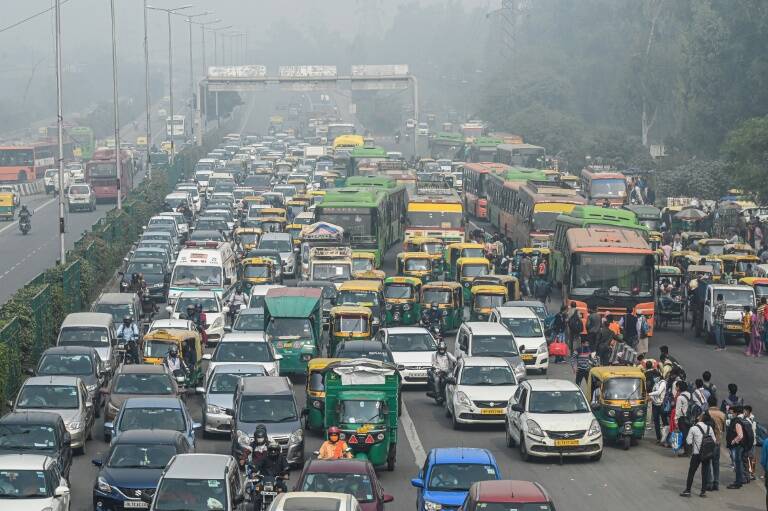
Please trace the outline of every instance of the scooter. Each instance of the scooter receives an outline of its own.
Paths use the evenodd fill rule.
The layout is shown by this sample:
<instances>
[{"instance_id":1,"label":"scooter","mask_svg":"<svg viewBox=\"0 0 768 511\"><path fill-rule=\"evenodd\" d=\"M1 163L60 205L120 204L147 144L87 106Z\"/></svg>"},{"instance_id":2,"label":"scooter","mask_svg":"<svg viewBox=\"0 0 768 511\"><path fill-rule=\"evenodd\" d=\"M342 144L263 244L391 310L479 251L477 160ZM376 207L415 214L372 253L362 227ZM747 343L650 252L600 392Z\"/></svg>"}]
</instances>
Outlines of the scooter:
<instances>
[{"instance_id":1,"label":"scooter","mask_svg":"<svg viewBox=\"0 0 768 511\"><path fill-rule=\"evenodd\" d=\"M428 387L427 396L433 398L435 402L438 406L442 406L445 401L445 391L444 380L447 375L444 371L436 371L433 367L427 370L428 382Z\"/></svg>"},{"instance_id":2,"label":"scooter","mask_svg":"<svg viewBox=\"0 0 768 511\"><path fill-rule=\"evenodd\" d=\"M284 492L283 488L278 485L278 480L287 480L287 475L275 476L265 476L257 472L247 475L246 490L249 495L255 511L266 511L271 505L277 494Z\"/></svg>"},{"instance_id":3,"label":"scooter","mask_svg":"<svg viewBox=\"0 0 768 511\"><path fill-rule=\"evenodd\" d=\"M22 234L26 235L30 232L31 228L31 220L28 218L21 218L19 221L19 228Z\"/></svg>"}]
</instances>

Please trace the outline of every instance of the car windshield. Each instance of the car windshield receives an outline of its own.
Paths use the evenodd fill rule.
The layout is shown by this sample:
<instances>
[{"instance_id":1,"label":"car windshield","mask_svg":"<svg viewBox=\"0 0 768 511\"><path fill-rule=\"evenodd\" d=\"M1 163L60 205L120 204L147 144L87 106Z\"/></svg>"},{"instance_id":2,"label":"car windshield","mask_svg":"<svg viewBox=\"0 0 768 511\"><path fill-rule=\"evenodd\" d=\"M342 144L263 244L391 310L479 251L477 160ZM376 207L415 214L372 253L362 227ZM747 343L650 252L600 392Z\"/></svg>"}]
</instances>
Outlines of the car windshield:
<instances>
[{"instance_id":1,"label":"car windshield","mask_svg":"<svg viewBox=\"0 0 768 511\"><path fill-rule=\"evenodd\" d=\"M527 503L523 502L478 502L475 506L475 511L553 511L553 509L549 503L545 502L531 502Z\"/></svg>"},{"instance_id":2,"label":"car windshield","mask_svg":"<svg viewBox=\"0 0 768 511\"><path fill-rule=\"evenodd\" d=\"M405 271L431 271L431 260L428 258L410 258L405 261Z\"/></svg>"},{"instance_id":3,"label":"car windshield","mask_svg":"<svg viewBox=\"0 0 768 511\"><path fill-rule=\"evenodd\" d=\"M378 296L376 292L362 291L353 291L345 290L339 292L336 300L338 304L359 305L369 306L369 307L378 305Z\"/></svg>"},{"instance_id":4,"label":"car windshield","mask_svg":"<svg viewBox=\"0 0 768 511\"><path fill-rule=\"evenodd\" d=\"M85 185L72 185L69 190L69 193L73 195L85 195L89 194L90 190L89 186Z\"/></svg>"},{"instance_id":5,"label":"car windshield","mask_svg":"<svg viewBox=\"0 0 768 511\"><path fill-rule=\"evenodd\" d=\"M502 306L505 300L504 295L496 294L476 294L474 300L475 298L475 307L485 308L489 308L498 307Z\"/></svg>"},{"instance_id":6,"label":"car windshield","mask_svg":"<svg viewBox=\"0 0 768 511\"><path fill-rule=\"evenodd\" d=\"M227 505L226 485L224 480L216 479L182 479L162 478L152 508L157 511L200 511L225 510Z\"/></svg>"},{"instance_id":7,"label":"car windshield","mask_svg":"<svg viewBox=\"0 0 768 511\"><path fill-rule=\"evenodd\" d=\"M273 272L270 265L266 264L255 265L253 264L249 264L244 267L243 278L270 278Z\"/></svg>"},{"instance_id":8,"label":"car windshield","mask_svg":"<svg viewBox=\"0 0 768 511\"><path fill-rule=\"evenodd\" d=\"M501 323L516 337L540 337L543 335L540 321L536 318L502 318Z\"/></svg>"},{"instance_id":9,"label":"car windshield","mask_svg":"<svg viewBox=\"0 0 768 511\"><path fill-rule=\"evenodd\" d=\"M571 391L534 391L530 393L528 409L529 413L585 413L591 411L581 392L577 390Z\"/></svg>"},{"instance_id":10,"label":"car windshield","mask_svg":"<svg viewBox=\"0 0 768 511\"><path fill-rule=\"evenodd\" d=\"M518 348L513 336L500 334L501 335L476 335L472 337L472 347L471 345L472 356L511 356L518 355Z\"/></svg>"},{"instance_id":11,"label":"car windshield","mask_svg":"<svg viewBox=\"0 0 768 511\"><path fill-rule=\"evenodd\" d=\"M350 264L336 264L330 263L328 264L314 264L312 268L313 268L312 280L332 280L345 281L350 279Z\"/></svg>"},{"instance_id":12,"label":"car windshield","mask_svg":"<svg viewBox=\"0 0 768 511\"><path fill-rule=\"evenodd\" d=\"M298 339L305 339L314 340L314 335L311 320L304 318L273 318L267 326L266 333L271 339L285 340Z\"/></svg>"},{"instance_id":13,"label":"car windshield","mask_svg":"<svg viewBox=\"0 0 768 511\"><path fill-rule=\"evenodd\" d=\"M51 496L52 490L47 481L45 472L36 470L0 470L0 499L28 499L43 498ZM7 509L13 509L12 505Z\"/></svg>"},{"instance_id":14,"label":"car windshield","mask_svg":"<svg viewBox=\"0 0 768 511\"><path fill-rule=\"evenodd\" d=\"M249 341L235 342L229 341L219 343L216 350L213 355L212 360L218 362L271 362L272 358L267 342Z\"/></svg>"},{"instance_id":15,"label":"car windshield","mask_svg":"<svg viewBox=\"0 0 768 511\"><path fill-rule=\"evenodd\" d=\"M174 268L172 285L179 286L210 285L221 285L222 281L222 268L213 266L200 266L178 265Z\"/></svg>"},{"instance_id":16,"label":"car windshield","mask_svg":"<svg viewBox=\"0 0 768 511\"><path fill-rule=\"evenodd\" d=\"M131 407L125 409L120 419L119 430L124 431L139 429L155 429L181 431L182 432L186 430L186 422L181 409L177 408L138 408Z\"/></svg>"},{"instance_id":17,"label":"car windshield","mask_svg":"<svg viewBox=\"0 0 768 511\"><path fill-rule=\"evenodd\" d=\"M461 271L461 277L472 277L483 276L488 274L488 265L484 264L463 264Z\"/></svg>"},{"instance_id":18,"label":"car windshield","mask_svg":"<svg viewBox=\"0 0 768 511\"><path fill-rule=\"evenodd\" d=\"M239 420L248 423L274 423L295 421L298 420L296 408L293 396L247 396L242 398L239 411Z\"/></svg>"},{"instance_id":19,"label":"car windshield","mask_svg":"<svg viewBox=\"0 0 768 511\"><path fill-rule=\"evenodd\" d=\"M410 299L414 298L414 286L407 284L397 284L392 283L388 284L385 284L384 293L385 298L390 299Z\"/></svg>"},{"instance_id":20,"label":"car windshield","mask_svg":"<svg viewBox=\"0 0 768 511\"><path fill-rule=\"evenodd\" d=\"M178 342L167 340L145 339L143 343L143 347L144 357L155 358L162 358L167 355L172 347L178 346Z\"/></svg>"},{"instance_id":21,"label":"car windshield","mask_svg":"<svg viewBox=\"0 0 768 511\"><path fill-rule=\"evenodd\" d=\"M109 346L109 340L107 328L97 327L66 327L61 329L58 344L60 346L67 345L74 346L97 347L104 347Z\"/></svg>"},{"instance_id":22,"label":"car windshield","mask_svg":"<svg viewBox=\"0 0 768 511\"><path fill-rule=\"evenodd\" d=\"M433 337L427 332L421 333L390 333L387 337L387 341L392 352L430 352L436 350L436 343Z\"/></svg>"},{"instance_id":23,"label":"car windshield","mask_svg":"<svg viewBox=\"0 0 768 511\"><path fill-rule=\"evenodd\" d=\"M230 373L216 373L213 377L208 392L211 394L234 394L237 385L240 379L248 377L264 376L266 372L262 371Z\"/></svg>"},{"instance_id":24,"label":"car windshield","mask_svg":"<svg viewBox=\"0 0 768 511\"><path fill-rule=\"evenodd\" d=\"M112 393L117 394L140 395L165 395L174 394L175 392L169 376L165 374L118 374L113 387Z\"/></svg>"},{"instance_id":25,"label":"car windshield","mask_svg":"<svg viewBox=\"0 0 768 511\"><path fill-rule=\"evenodd\" d=\"M232 331L264 331L265 324L265 316L264 318L263 308L261 313L245 313L241 312L237 317L232 327Z\"/></svg>"},{"instance_id":26,"label":"car windshield","mask_svg":"<svg viewBox=\"0 0 768 511\"><path fill-rule=\"evenodd\" d=\"M270 250L275 250L282 253L292 251L293 249L290 239L262 239L259 244L259 249Z\"/></svg>"},{"instance_id":27,"label":"car windshield","mask_svg":"<svg viewBox=\"0 0 768 511\"><path fill-rule=\"evenodd\" d=\"M334 331L339 332L356 332L360 333L368 331L368 318L364 316L340 316L335 318L334 323Z\"/></svg>"},{"instance_id":28,"label":"car windshield","mask_svg":"<svg viewBox=\"0 0 768 511\"><path fill-rule=\"evenodd\" d=\"M447 290L429 289L425 289L422 294L422 303L427 304L435 303L442 304L451 304L451 291Z\"/></svg>"},{"instance_id":29,"label":"car windshield","mask_svg":"<svg viewBox=\"0 0 768 511\"><path fill-rule=\"evenodd\" d=\"M745 305L754 306L754 297L751 289L746 290L726 289L720 288L716 290L716 294L722 294L724 302L729 305L738 305L743 306Z\"/></svg>"},{"instance_id":30,"label":"car windshield","mask_svg":"<svg viewBox=\"0 0 768 511\"><path fill-rule=\"evenodd\" d=\"M20 392L16 407L26 409L77 409L79 406L78 391L76 386L72 385L25 385Z\"/></svg>"},{"instance_id":31,"label":"car windshield","mask_svg":"<svg viewBox=\"0 0 768 511\"><path fill-rule=\"evenodd\" d=\"M510 367L504 366L470 366L464 368L462 372L459 384L462 385L485 386L494 386L515 385L516 383L514 376Z\"/></svg>"},{"instance_id":32,"label":"car windshield","mask_svg":"<svg viewBox=\"0 0 768 511\"><path fill-rule=\"evenodd\" d=\"M56 435L53 427L45 425L9 424L0 424L0 450L33 450L48 451L56 448Z\"/></svg>"},{"instance_id":33,"label":"car windshield","mask_svg":"<svg viewBox=\"0 0 768 511\"><path fill-rule=\"evenodd\" d=\"M129 304L112 304L98 303L95 308L95 312L110 314L115 322L121 322L123 317L128 316L133 316L133 307ZM130 274L134 272L129 272Z\"/></svg>"},{"instance_id":34,"label":"car windshield","mask_svg":"<svg viewBox=\"0 0 768 511\"><path fill-rule=\"evenodd\" d=\"M344 400L341 404L341 412L339 422L346 424L361 424L382 423L386 419L383 410L383 402L376 400Z\"/></svg>"},{"instance_id":35,"label":"car windshield","mask_svg":"<svg viewBox=\"0 0 768 511\"><path fill-rule=\"evenodd\" d=\"M607 400L614 400L641 399L643 396L643 386L642 381L638 378L612 378L605 381L602 388L603 398Z\"/></svg>"},{"instance_id":36,"label":"car windshield","mask_svg":"<svg viewBox=\"0 0 768 511\"><path fill-rule=\"evenodd\" d=\"M200 304L202 306L202 310L207 313L215 313L219 312L219 306L218 302L215 298L201 297L190 297L182 295L177 301L176 308L176 312L186 312L189 305L196 305Z\"/></svg>"},{"instance_id":37,"label":"car windshield","mask_svg":"<svg viewBox=\"0 0 768 511\"><path fill-rule=\"evenodd\" d=\"M160 469L164 468L170 460L177 453L174 445L154 444L145 445L127 444L118 444L113 449L105 465L110 468L153 469Z\"/></svg>"},{"instance_id":38,"label":"car windshield","mask_svg":"<svg viewBox=\"0 0 768 511\"><path fill-rule=\"evenodd\" d=\"M93 364L90 356L86 355L64 354L50 354L44 356L39 365L37 375L88 375L93 374Z\"/></svg>"},{"instance_id":39,"label":"car windshield","mask_svg":"<svg viewBox=\"0 0 768 511\"><path fill-rule=\"evenodd\" d=\"M477 464L456 463L454 464L438 464L433 466L429 474L428 489L434 491L467 491L474 482L488 480L497 480L498 476L495 468L491 465Z\"/></svg>"},{"instance_id":40,"label":"car windshield","mask_svg":"<svg viewBox=\"0 0 768 511\"><path fill-rule=\"evenodd\" d=\"M333 492L350 494L354 496L358 502L372 502L375 498L370 478L366 474L344 473L307 473L299 491L324 492Z\"/></svg>"}]
</instances>

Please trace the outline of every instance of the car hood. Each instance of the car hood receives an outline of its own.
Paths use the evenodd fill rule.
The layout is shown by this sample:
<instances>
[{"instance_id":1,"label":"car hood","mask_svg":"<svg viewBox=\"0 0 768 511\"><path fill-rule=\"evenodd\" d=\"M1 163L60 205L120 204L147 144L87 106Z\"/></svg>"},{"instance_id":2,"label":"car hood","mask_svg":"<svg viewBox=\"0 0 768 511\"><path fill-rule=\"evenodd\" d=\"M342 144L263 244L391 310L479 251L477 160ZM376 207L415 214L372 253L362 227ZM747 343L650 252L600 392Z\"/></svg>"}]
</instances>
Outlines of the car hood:
<instances>
[{"instance_id":1,"label":"car hood","mask_svg":"<svg viewBox=\"0 0 768 511\"><path fill-rule=\"evenodd\" d=\"M431 366L431 357L433 352L427 351L423 352L393 352L393 357L396 364L401 364L407 367L410 366Z\"/></svg>"},{"instance_id":2,"label":"car hood","mask_svg":"<svg viewBox=\"0 0 768 511\"><path fill-rule=\"evenodd\" d=\"M214 405L224 409L233 409L233 394L219 394L221 393L211 394L210 393L206 395L205 401L207 405Z\"/></svg>"},{"instance_id":3,"label":"car hood","mask_svg":"<svg viewBox=\"0 0 768 511\"><path fill-rule=\"evenodd\" d=\"M463 392L468 396L470 400L476 401L497 401L500 407L506 406L507 403L517 387L516 385L494 386L485 386L463 385L459 385L456 390Z\"/></svg>"},{"instance_id":4,"label":"car hood","mask_svg":"<svg viewBox=\"0 0 768 511\"><path fill-rule=\"evenodd\" d=\"M45 412L55 413L61 416L64 423L67 424L75 420L80 421L82 418L82 416L79 409L44 409Z\"/></svg>"},{"instance_id":5,"label":"car hood","mask_svg":"<svg viewBox=\"0 0 768 511\"><path fill-rule=\"evenodd\" d=\"M148 488L155 489L162 473L162 469L144 469L122 468L105 468L101 471L100 476L104 477L110 485L117 486L123 488L140 488L138 489ZM126 495L135 499L136 495Z\"/></svg>"},{"instance_id":6,"label":"car hood","mask_svg":"<svg viewBox=\"0 0 768 511\"><path fill-rule=\"evenodd\" d=\"M8 501L9 509L11 508L15 511L39 511L53 506L55 500L51 497L44 497L46 498L23 499ZM12 507L10 504L12 501Z\"/></svg>"},{"instance_id":7,"label":"car hood","mask_svg":"<svg viewBox=\"0 0 768 511\"><path fill-rule=\"evenodd\" d=\"M588 430L595 416L590 411L585 413L551 414L536 414L528 413L527 418L535 421L543 430L558 431L570 431L583 429Z\"/></svg>"},{"instance_id":8,"label":"car hood","mask_svg":"<svg viewBox=\"0 0 768 511\"><path fill-rule=\"evenodd\" d=\"M301 424L298 419L295 421L276 423L262 423L266 428L269 436L288 436L296 430L301 428ZM246 433L250 436L254 433L256 426L260 423L244 423L238 422L237 429Z\"/></svg>"},{"instance_id":9,"label":"car hood","mask_svg":"<svg viewBox=\"0 0 768 511\"><path fill-rule=\"evenodd\" d=\"M464 501L468 492L464 491L433 491L425 490L424 495L424 499L441 504L444 506L457 507L461 505Z\"/></svg>"},{"instance_id":10,"label":"car hood","mask_svg":"<svg viewBox=\"0 0 768 511\"><path fill-rule=\"evenodd\" d=\"M175 394L160 394L156 395L148 394L110 394L109 402L114 406L119 409L122 405L124 401L128 399L133 397L148 398L154 398L175 397Z\"/></svg>"}]
</instances>

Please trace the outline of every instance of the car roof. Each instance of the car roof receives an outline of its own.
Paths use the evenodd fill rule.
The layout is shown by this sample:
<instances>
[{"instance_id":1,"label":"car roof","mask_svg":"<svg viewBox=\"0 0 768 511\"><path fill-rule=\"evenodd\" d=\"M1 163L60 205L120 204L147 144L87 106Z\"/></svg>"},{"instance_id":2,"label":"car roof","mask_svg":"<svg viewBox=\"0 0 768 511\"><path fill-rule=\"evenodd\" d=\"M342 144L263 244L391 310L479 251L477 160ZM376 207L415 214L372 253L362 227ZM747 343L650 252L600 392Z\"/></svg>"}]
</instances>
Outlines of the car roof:
<instances>
[{"instance_id":1,"label":"car roof","mask_svg":"<svg viewBox=\"0 0 768 511\"><path fill-rule=\"evenodd\" d=\"M340 459L336 460L320 459L311 459L304 470L305 473L363 473L370 472L371 465L370 461L361 459Z\"/></svg>"},{"instance_id":2,"label":"car roof","mask_svg":"<svg viewBox=\"0 0 768 511\"><path fill-rule=\"evenodd\" d=\"M107 327L112 324L113 320L112 315L107 313L87 312L80 312L78 313L71 313L66 316L61 326L62 328L70 326L100 326Z\"/></svg>"},{"instance_id":3,"label":"car roof","mask_svg":"<svg viewBox=\"0 0 768 511\"><path fill-rule=\"evenodd\" d=\"M104 293L97 299L97 304L132 304L136 298L135 293Z\"/></svg>"},{"instance_id":4,"label":"car roof","mask_svg":"<svg viewBox=\"0 0 768 511\"><path fill-rule=\"evenodd\" d=\"M52 347L47 349L41 354L41 358L46 355L61 354L83 355L84 354L97 357L98 353L95 348L91 347L79 346L72 346L68 345L66 346L62 346Z\"/></svg>"},{"instance_id":5,"label":"car roof","mask_svg":"<svg viewBox=\"0 0 768 511\"><path fill-rule=\"evenodd\" d=\"M12 454L6 454L0 455L0 470L40 470L49 466L54 460L48 456L35 454L23 454L16 453Z\"/></svg>"},{"instance_id":6,"label":"car roof","mask_svg":"<svg viewBox=\"0 0 768 511\"><path fill-rule=\"evenodd\" d=\"M241 342L245 341L258 342L266 342L265 333L260 331L253 331L249 332L235 332L227 333L220 339L220 343L231 342Z\"/></svg>"},{"instance_id":7,"label":"car roof","mask_svg":"<svg viewBox=\"0 0 768 511\"><path fill-rule=\"evenodd\" d=\"M530 386L532 391L567 391L580 390L580 387L570 380L558 379L532 379L525 382Z\"/></svg>"},{"instance_id":8,"label":"car roof","mask_svg":"<svg viewBox=\"0 0 768 511\"><path fill-rule=\"evenodd\" d=\"M123 374L169 374L165 366L158 364L157 365L151 364L121 364L116 372Z\"/></svg>"},{"instance_id":9,"label":"car roof","mask_svg":"<svg viewBox=\"0 0 768 511\"><path fill-rule=\"evenodd\" d=\"M462 359L465 367L485 366L502 367L509 367L509 363L506 359L499 357L488 357L476 356L474 357L463 357Z\"/></svg>"},{"instance_id":10,"label":"car roof","mask_svg":"<svg viewBox=\"0 0 768 511\"><path fill-rule=\"evenodd\" d=\"M162 478L177 479L219 479L229 466L234 462L232 456L220 454L194 453L187 453L174 456L167 466Z\"/></svg>"},{"instance_id":11,"label":"car roof","mask_svg":"<svg viewBox=\"0 0 768 511\"><path fill-rule=\"evenodd\" d=\"M343 347L355 351L375 348L380 349L384 344L383 342L376 340L352 340L350 341L342 341Z\"/></svg>"},{"instance_id":12,"label":"car roof","mask_svg":"<svg viewBox=\"0 0 768 511\"><path fill-rule=\"evenodd\" d=\"M54 425L58 423L61 418L59 414L51 412L24 410L18 410L20 411L11 412L0 418L0 424L37 424Z\"/></svg>"},{"instance_id":13,"label":"car roof","mask_svg":"<svg viewBox=\"0 0 768 511\"><path fill-rule=\"evenodd\" d=\"M35 376L27 378L22 385L25 386L35 386L58 385L77 385L78 382L81 381L79 377L75 376L61 375L46 375L44 376Z\"/></svg>"},{"instance_id":14,"label":"car roof","mask_svg":"<svg viewBox=\"0 0 768 511\"><path fill-rule=\"evenodd\" d=\"M407 334L413 334L418 333L422 334L426 333L429 334L429 331L425 328L421 327L407 326L405 327L390 327L385 329L388 335Z\"/></svg>"},{"instance_id":15,"label":"car roof","mask_svg":"<svg viewBox=\"0 0 768 511\"><path fill-rule=\"evenodd\" d=\"M133 397L127 399L124 403L124 408L183 408L183 405L179 398L175 397Z\"/></svg>"},{"instance_id":16,"label":"car roof","mask_svg":"<svg viewBox=\"0 0 768 511\"><path fill-rule=\"evenodd\" d=\"M493 310L497 311L502 318L526 318L537 319L538 317L535 312L528 307L524 306L503 306L501 307L497 307Z\"/></svg>"},{"instance_id":17,"label":"car roof","mask_svg":"<svg viewBox=\"0 0 768 511\"><path fill-rule=\"evenodd\" d=\"M252 363L218 363L213 367L212 374L223 373L233 374L242 373L256 373L260 372L266 374L266 371L263 366Z\"/></svg>"},{"instance_id":18,"label":"car roof","mask_svg":"<svg viewBox=\"0 0 768 511\"><path fill-rule=\"evenodd\" d=\"M173 444L178 443L180 439L185 439L184 435L178 431L157 429L138 429L134 430L127 430L114 440L114 444L132 444L136 443L149 444Z\"/></svg>"},{"instance_id":19,"label":"car roof","mask_svg":"<svg viewBox=\"0 0 768 511\"><path fill-rule=\"evenodd\" d=\"M501 323L481 322L465 322L463 325L467 327L474 335L511 335L509 331Z\"/></svg>"},{"instance_id":20,"label":"car roof","mask_svg":"<svg viewBox=\"0 0 768 511\"><path fill-rule=\"evenodd\" d=\"M189 297L196 298L211 298L216 296L215 291L183 291L179 296L179 298L185 298Z\"/></svg>"},{"instance_id":21,"label":"car roof","mask_svg":"<svg viewBox=\"0 0 768 511\"><path fill-rule=\"evenodd\" d=\"M470 490L471 499L476 502L491 503L489 502L508 503L512 503L516 502L525 503L545 503L550 501L549 496L544 488L540 484L536 482L517 480L487 480L485 481L479 481L473 484Z\"/></svg>"},{"instance_id":22,"label":"car roof","mask_svg":"<svg viewBox=\"0 0 768 511\"><path fill-rule=\"evenodd\" d=\"M462 463L487 464L491 463L495 465L495 460L492 455L487 449L458 447L459 448L450 447L445 448L434 448L430 451L429 455L434 464Z\"/></svg>"},{"instance_id":23,"label":"car roof","mask_svg":"<svg viewBox=\"0 0 768 511\"><path fill-rule=\"evenodd\" d=\"M286 394L293 396L293 392L291 384L287 377L275 376L259 376L255 377L247 377L241 379L242 391L243 394L271 395Z\"/></svg>"}]
</instances>

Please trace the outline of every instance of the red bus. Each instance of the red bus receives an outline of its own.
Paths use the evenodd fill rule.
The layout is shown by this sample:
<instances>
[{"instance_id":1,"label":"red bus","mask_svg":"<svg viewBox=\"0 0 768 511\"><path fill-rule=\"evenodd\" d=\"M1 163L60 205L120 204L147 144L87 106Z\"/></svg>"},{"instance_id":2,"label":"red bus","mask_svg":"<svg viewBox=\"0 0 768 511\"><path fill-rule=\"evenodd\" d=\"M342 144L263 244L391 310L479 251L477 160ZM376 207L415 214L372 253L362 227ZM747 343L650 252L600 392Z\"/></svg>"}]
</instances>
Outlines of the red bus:
<instances>
[{"instance_id":1,"label":"red bus","mask_svg":"<svg viewBox=\"0 0 768 511\"><path fill-rule=\"evenodd\" d=\"M587 167L581 171L581 189L590 204L597 205L602 205L606 198L611 206L618 207L624 205L627 201L627 183L626 178L623 173L612 171L604 171L598 167Z\"/></svg>"},{"instance_id":2,"label":"red bus","mask_svg":"<svg viewBox=\"0 0 768 511\"><path fill-rule=\"evenodd\" d=\"M0 146L0 182L7 183L15 183L30 182L43 177L46 169L56 165L56 156L58 152L58 146L56 141L43 141L24 145ZM72 143L68 142L64 144L64 159L72 159Z\"/></svg>"},{"instance_id":3,"label":"red bus","mask_svg":"<svg viewBox=\"0 0 768 511\"><path fill-rule=\"evenodd\" d=\"M86 179L93 189L97 201L106 202L117 202L118 185L115 155L115 149L99 148L94 153L92 160L86 164ZM121 168L120 191L123 200L133 186L134 162L131 151L121 149Z\"/></svg>"},{"instance_id":4,"label":"red bus","mask_svg":"<svg viewBox=\"0 0 768 511\"><path fill-rule=\"evenodd\" d=\"M465 163L463 171L463 186L465 198L465 210L467 214L483 219L488 218L487 203L487 194L486 181L488 174L499 174L504 172L510 168L508 165L490 162L482 162L478 163Z\"/></svg>"}]
</instances>

